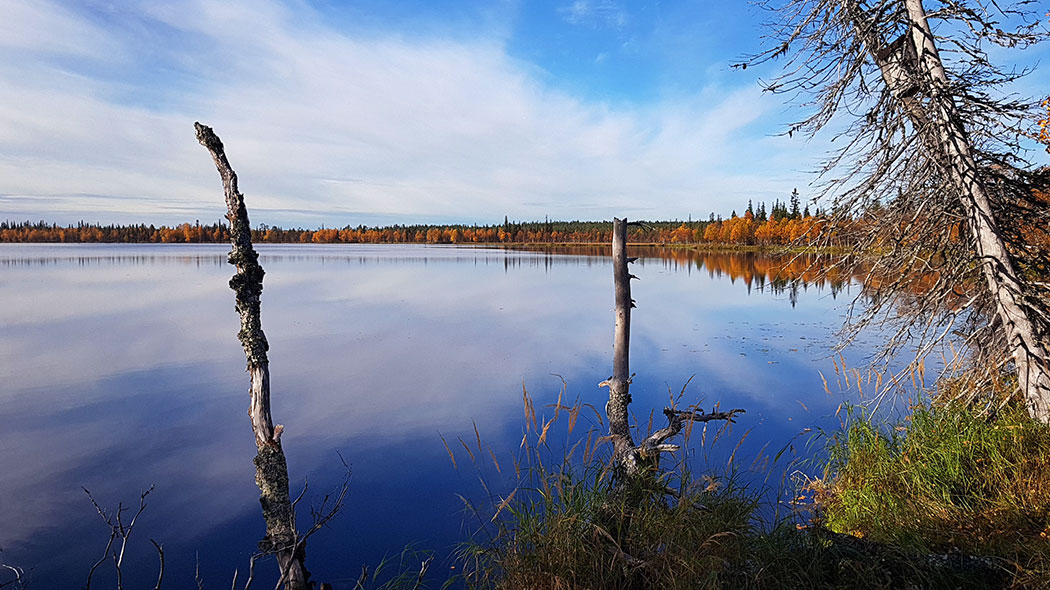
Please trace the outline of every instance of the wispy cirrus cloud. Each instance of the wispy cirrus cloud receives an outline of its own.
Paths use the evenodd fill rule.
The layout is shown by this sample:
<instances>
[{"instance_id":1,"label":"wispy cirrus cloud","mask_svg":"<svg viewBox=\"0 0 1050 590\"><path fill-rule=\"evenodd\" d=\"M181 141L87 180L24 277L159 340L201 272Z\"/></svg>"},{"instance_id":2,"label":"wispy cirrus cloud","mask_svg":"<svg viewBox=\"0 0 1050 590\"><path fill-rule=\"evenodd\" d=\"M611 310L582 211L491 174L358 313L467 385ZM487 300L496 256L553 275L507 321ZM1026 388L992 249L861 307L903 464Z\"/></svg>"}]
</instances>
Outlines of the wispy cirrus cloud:
<instances>
[{"instance_id":1,"label":"wispy cirrus cloud","mask_svg":"<svg viewBox=\"0 0 1050 590\"><path fill-rule=\"evenodd\" d=\"M611 0L577 0L558 8L558 12L568 23L576 25L586 25L600 28L623 29L629 23L629 14L624 4Z\"/></svg>"}]
</instances>

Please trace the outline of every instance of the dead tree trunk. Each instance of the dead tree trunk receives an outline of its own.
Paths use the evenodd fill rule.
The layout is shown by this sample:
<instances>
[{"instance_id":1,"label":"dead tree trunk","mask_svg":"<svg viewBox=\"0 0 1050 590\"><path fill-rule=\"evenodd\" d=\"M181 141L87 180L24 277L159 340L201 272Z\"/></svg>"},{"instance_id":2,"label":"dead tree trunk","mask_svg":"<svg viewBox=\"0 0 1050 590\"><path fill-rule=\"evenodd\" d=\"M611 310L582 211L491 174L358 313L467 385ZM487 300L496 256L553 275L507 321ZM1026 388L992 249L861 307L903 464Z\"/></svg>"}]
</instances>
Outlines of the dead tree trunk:
<instances>
[{"instance_id":1,"label":"dead tree trunk","mask_svg":"<svg viewBox=\"0 0 1050 590\"><path fill-rule=\"evenodd\" d=\"M630 556L630 532L635 511L644 503L655 496L662 498L675 492L665 487L657 476L660 453L677 451L679 446L665 442L681 432L686 421L733 420L734 415L744 411L738 409L727 412L713 412L705 414L698 408L692 408L687 411L665 408L664 413L668 420L668 426L651 434L639 445L635 445L631 432L629 406L631 402L630 387L633 375L630 371L629 354L631 309L636 306L631 296L630 280L639 278L628 272L628 264L636 259L627 256L626 247L628 223L626 219L613 218L612 252L615 300L615 318L613 375L597 385L609 388L609 399L606 405L606 412L609 422L609 438L613 446L611 465L613 474L611 487L598 515L600 526L611 533L614 540L614 554L624 561L628 570L648 565Z\"/></svg>"},{"instance_id":2,"label":"dead tree trunk","mask_svg":"<svg viewBox=\"0 0 1050 590\"><path fill-rule=\"evenodd\" d=\"M613 375L598 386L609 388L609 399L606 406L606 411L609 422L609 434L613 447L612 463L619 483L641 475L649 468L657 468L660 453L677 451L679 446L665 442L680 433L686 421L703 422L714 420L733 420L734 416L745 411L738 408L725 412L715 410L706 414L699 407L683 411L672 408L665 408L664 413L668 420L668 426L650 434L641 444L635 445L630 428L629 405L632 401L629 391L633 375L630 371L629 358L631 309L636 306L631 294L630 280L639 278L628 271L628 264L636 259L627 256L626 247L628 223L626 219L613 218L612 255L615 298L615 318Z\"/></svg>"},{"instance_id":3,"label":"dead tree trunk","mask_svg":"<svg viewBox=\"0 0 1050 590\"><path fill-rule=\"evenodd\" d=\"M234 292L241 325L238 335L244 349L250 381L250 399L249 414L257 446L257 454L254 460L257 484L261 492L260 501L266 526L266 536L260 543L260 549L276 556L285 590L306 590L309 573L304 566L305 548L295 528L295 516L289 493L289 480L286 460L280 441L283 425L274 426L271 415L267 350L268 346L261 324L260 301L264 273L252 244L249 221L243 197L237 186L237 175L228 162L222 143L210 127L195 123L197 139L211 154L222 180L227 207L232 249L228 260L238 270L229 283Z\"/></svg>"},{"instance_id":4,"label":"dead tree trunk","mask_svg":"<svg viewBox=\"0 0 1050 590\"><path fill-rule=\"evenodd\" d=\"M981 182L970 144L963 130L962 121L948 88L949 84L921 0L905 0L910 25L908 34L897 43L880 50L880 40L872 37L874 29L861 22L855 22L856 30L865 33L865 42L880 68L884 80L910 118L923 144L956 188L986 284L993 299L1016 370L1019 386L1032 418L1050 423L1050 367L1047 354L1023 297L1020 280L1002 238L986 187Z\"/></svg>"},{"instance_id":5,"label":"dead tree trunk","mask_svg":"<svg viewBox=\"0 0 1050 590\"><path fill-rule=\"evenodd\" d=\"M612 253L615 296L615 320L613 376L598 385L609 387L609 400L606 406L606 411L609 422L610 435L613 446L613 462L618 471L625 470L625 474L632 475L637 471L632 452L634 444L630 431L629 416L629 405L631 401L629 390L632 377L629 365L630 326L631 310L635 305L631 297L630 278L636 278L627 271L629 259L626 254L627 220L614 218L613 223Z\"/></svg>"}]
</instances>

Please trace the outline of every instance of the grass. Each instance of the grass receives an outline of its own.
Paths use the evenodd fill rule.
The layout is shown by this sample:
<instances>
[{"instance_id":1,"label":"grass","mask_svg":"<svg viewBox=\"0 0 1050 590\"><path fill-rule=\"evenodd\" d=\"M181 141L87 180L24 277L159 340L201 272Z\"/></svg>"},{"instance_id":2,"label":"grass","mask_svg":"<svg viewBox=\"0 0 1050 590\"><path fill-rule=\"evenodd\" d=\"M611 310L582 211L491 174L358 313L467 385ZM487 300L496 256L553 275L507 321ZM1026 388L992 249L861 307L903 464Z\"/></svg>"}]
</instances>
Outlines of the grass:
<instances>
[{"instance_id":1,"label":"grass","mask_svg":"<svg viewBox=\"0 0 1050 590\"><path fill-rule=\"evenodd\" d=\"M608 446L602 438L605 429L602 413L589 404L562 405L562 396L553 405L554 417L538 416L532 399L524 391L525 430L519 455L513 466L515 489L504 497L490 494L491 506L486 512L468 502L468 512L478 519L475 541L464 546L461 552L465 582L471 588L709 588L728 562L742 559L759 497L735 486L733 476L693 478L682 463L668 470L654 470L622 487L615 486L608 468ZM485 457L479 436L475 442L458 441L471 457ZM698 436L709 445L725 431L720 428ZM455 464L451 445L445 444Z\"/></svg>"},{"instance_id":2,"label":"grass","mask_svg":"<svg viewBox=\"0 0 1050 590\"><path fill-rule=\"evenodd\" d=\"M811 483L813 521L789 517L770 523L759 522L766 496L739 484L735 475L694 477L681 462L633 483L625 492L613 493L603 453L593 434L601 431L600 414L585 441L571 446L561 456L550 448L549 435L562 407L559 398L554 418L538 420L526 393L526 430L513 494L494 498L487 515L471 506L480 523L478 535L461 550L465 586L480 589L743 589L1049 588L1050 579L1050 427L1032 422L1021 408L1005 408L993 417L977 417L964 407L918 408L901 424L885 433L861 418L830 437L824 478ZM581 411L578 406L564 412L573 424Z\"/></svg>"},{"instance_id":3,"label":"grass","mask_svg":"<svg viewBox=\"0 0 1050 590\"><path fill-rule=\"evenodd\" d=\"M744 554L756 500L747 494L714 480L690 483L680 498L666 498L643 484L630 491L646 497L638 506L611 498L603 464L596 462L575 469L551 471L532 469L530 478L537 486L519 488L513 501L503 510L488 543L467 547L467 578L473 588L559 588L711 588L727 562L740 560Z\"/></svg>"},{"instance_id":4,"label":"grass","mask_svg":"<svg viewBox=\"0 0 1050 590\"><path fill-rule=\"evenodd\" d=\"M864 419L855 421L833 438L825 481L815 484L822 524L833 531L927 553L960 553L994 558L1013 573L1015 587L1050 588L1050 427L1031 420L1022 407L1008 406L991 416L976 416L967 406L917 407L905 422L886 434Z\"/></svg>"}]
</instances>

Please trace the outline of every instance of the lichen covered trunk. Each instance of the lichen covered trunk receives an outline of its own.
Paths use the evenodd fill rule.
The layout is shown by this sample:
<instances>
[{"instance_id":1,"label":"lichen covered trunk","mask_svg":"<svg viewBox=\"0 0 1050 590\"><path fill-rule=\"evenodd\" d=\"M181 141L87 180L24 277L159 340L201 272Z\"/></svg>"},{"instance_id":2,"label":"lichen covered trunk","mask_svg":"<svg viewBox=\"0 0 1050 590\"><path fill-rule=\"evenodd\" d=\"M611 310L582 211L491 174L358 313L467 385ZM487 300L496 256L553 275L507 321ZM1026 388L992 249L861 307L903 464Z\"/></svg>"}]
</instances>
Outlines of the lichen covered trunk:
<instances>
[{"instance_id":1,"label":"lichen covered trunk","mask_svg":"<svg viewBox=\"0 0 1050 590\"><path fill-rule=\"evenodd\" d=\"M235 291L236 308L240 317L239 339L245 352L250 382L249 414L257 446L257 454L254 460L257 484L261 492L260 501L266 526L266 536L259 544L261 550L276 556L285 590L306 590L309 574L304 565L304 544L299 541L289 489L288 470L280 439L283 426L274 426L270 409L270 395L267 351L268 345L261 324L260 304L264 272L251 242L250 224L243 198L237 187L237 176L227 160L222 142L209 127L195 123L197 139L211 154L222 180L230 225L231 249L228 261L237 268L229 286Z\"/></svg>"}]
</instances>

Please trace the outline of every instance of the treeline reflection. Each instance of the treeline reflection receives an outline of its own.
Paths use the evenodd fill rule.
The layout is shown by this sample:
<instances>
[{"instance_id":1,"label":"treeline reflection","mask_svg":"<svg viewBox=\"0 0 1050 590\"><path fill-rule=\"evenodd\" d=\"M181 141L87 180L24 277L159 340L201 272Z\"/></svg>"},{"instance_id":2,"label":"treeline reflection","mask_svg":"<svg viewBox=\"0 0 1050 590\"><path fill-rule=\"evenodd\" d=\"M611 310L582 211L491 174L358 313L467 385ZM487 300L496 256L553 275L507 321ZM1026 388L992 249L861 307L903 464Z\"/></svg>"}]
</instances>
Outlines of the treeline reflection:
<instances>
[{"instance_id":1,"label":"treeline reflection","mask_svg":"<svg viewBox=\"0 0 1050 590\"><path fill-rule=\"evenodd\" d=\"M779 294L795 287L828 289L835 295L853 281L859 281L860 276L846 276L835 267L836 258L807 253L791 254L779 254L764 252L726 252L689 250L672 248L660 248L654 259L665 261L666 265L676 270L683 269L705 271L713 278L727 277L733 282L742 281L749 289L768 290Z\"/></svg>"},{"instance_id":2,"label":"treeline reflection","mask_svg":"<svg viewBox=\"0 0 1050 590\"><path fill-rule=\"evenodd\" d=\"M472 255L465 255L466 248L451 246L373 246L364 251L352 246L281 246L271 249L264 246L260 248L261 263L341 265L359 265L394 264L415 265L444 264L486 266L502 266L506 272L518 268L543 268L547 270L557 266L598 266L607 264L605 258L611 255L611 247L602 245L554 245L469 248ZM684 247L650 246L630 246L630 254L638 258L639 266L658 265L669 271L705 272L711 277L743 282L749 292L753 289L790 294L793 289L814 287L829 290L834 296L852 282L860 282L860 275L847 276L836 270L833 257L804 253L800 254L760 252L716 251ZM43 247L38 252L21 248L0 251L0 267L67 265L82 267L91 266L166 265L219 267L226 265L226 253L215 246L163 247L132 245L81 249L75 246Z\"/></svg>"},{"instance_id":3,"label":"treeline reflection","mask_svg":"<svg viewBox=\"0 0 1050 590\"><path fill-rule=\"evenodd\" d=\"M728 278L732 282L742 281L750 294L753 289L762 292L768 291L778 295L787 294L794 301L799 289L828 289L833 297L852 283L859 283L864 274L845 275L835 264L840 258L810 253L779 253L764 251L723 251L692 248L644 245L628 247L630 255L638 258L637 263L643 266L658 264L669 271L706 272L711 278ZM567 255L597 258L611 255L611 247L595 245L562 245L520 249L544 252L548 255L561 256Z\"/></svg>"}]
</instances>

